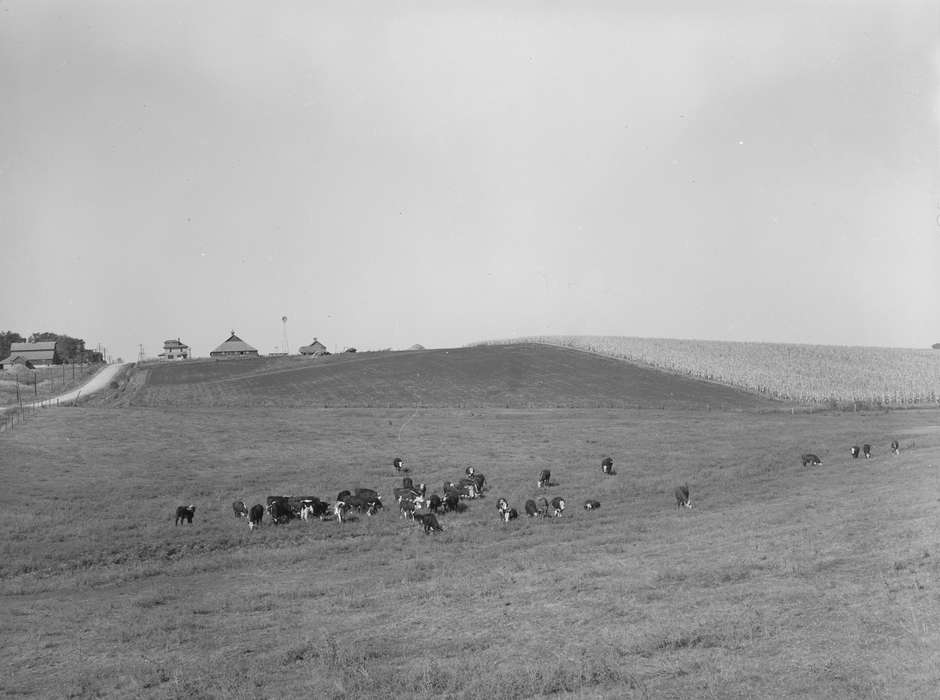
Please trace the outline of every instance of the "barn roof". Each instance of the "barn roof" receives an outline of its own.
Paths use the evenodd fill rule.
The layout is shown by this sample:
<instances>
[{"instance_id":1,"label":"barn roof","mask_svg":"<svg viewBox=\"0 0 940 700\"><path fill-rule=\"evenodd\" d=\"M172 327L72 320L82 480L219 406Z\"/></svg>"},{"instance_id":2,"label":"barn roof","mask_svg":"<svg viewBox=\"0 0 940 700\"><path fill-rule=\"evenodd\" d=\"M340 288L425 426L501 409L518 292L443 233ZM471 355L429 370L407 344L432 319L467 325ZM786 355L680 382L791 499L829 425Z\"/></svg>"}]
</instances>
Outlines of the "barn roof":
<instances>
[{"instance_id":1,"label":"barn roof","mask_svg":"<svg viewBox=\"0 0 940 700\"><path fill-rule=\"evenodd\" d=\"M34 343L22 342L12 342L10 350L12 356L20 356L29 361L54 361L56 354L56 341L43 341Z\"/></svg>"},{"instance_id":2,"label":"barn roof","mask_svg":"<svg viewBox=\"0 0 940 700\"><path fill-rule=\"evenodd\" d=\"M12 354L18 351L56 350L56 341L41 341L39 342L12 342L10 348Z\"/></svg>"},{"instance_id":3,"label":"barn roof","mask_svg":"<svg viewBox=\"0 0 940 700\"><path fill-rule=\"evenodd\" d=\"M257 350L238 337L233 331L229 338L210 353L210 356L214 354L239 353L257 353Z\"/></svg>"},{"instance_id":4,"label":"barn roof","mask_svg":"<svg viewBox=\"0 0 940 700\"><path fill-rule=\"evenodd\" d=\"M185 349L189 347L188 345L184 344L178 339L169 339L164 341L164 349Z\"/></svg>"},{"instance_id":5,"label":"barn roof","mask_svg":"<svg viewBox=\"0 0 940 700\"><path fill-rule=\"evenodd\" d=\"M321 342L314 338L310 345L300 347L297 351L301 354L311 354L317 352L321 352L326 350L326 346Z\"/></svg>"}]
</instances>

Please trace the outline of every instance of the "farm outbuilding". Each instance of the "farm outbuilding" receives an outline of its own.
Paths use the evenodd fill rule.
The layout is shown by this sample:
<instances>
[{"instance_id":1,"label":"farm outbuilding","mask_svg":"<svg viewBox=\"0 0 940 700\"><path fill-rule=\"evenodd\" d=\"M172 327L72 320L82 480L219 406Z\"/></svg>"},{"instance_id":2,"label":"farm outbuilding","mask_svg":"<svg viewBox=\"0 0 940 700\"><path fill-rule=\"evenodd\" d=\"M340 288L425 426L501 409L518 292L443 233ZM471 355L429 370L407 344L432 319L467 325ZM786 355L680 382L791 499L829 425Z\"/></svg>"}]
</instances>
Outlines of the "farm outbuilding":
<instances>
[{"instance_id":1,"label":"farm outbuilding","mask_svg":"<svg viewBox=\"0 0 940 700\"><path fill-rule=\"evenodd\" d=\"M237 336L233 330L229 338L214 350L210 352L210 357L219 359L234 358L259 357L258 351Z\"/></svg>"},{"instance_id":2,"label":"farm outbuilding","mask_svg":"<svg viewBox=\"0 0 940 700\"><path fill-rule=\"evenodd\" d=\"M12 342L10 348L10 356L0 361L0 365L13 364L17 358L21 358L35 366L45 366L62 364L63 360L56 341L43 341L39 342Z\"/></svg>"},{"instance_id":3,"label":"farm outbuilding","mask_svg":"<svg viewBox=\"0 0 940 700\"><path fill-rule=\"evenodd\" d=\"M318 356L328 354L326 346L315 337L310 345L299 347L299 354L307 356Z\"/></svg>"},{"instance_id":4,"label":"farm outbuilding","mask_svg":"<svg viewBox=\"0 0 940 700\"><path fill-rule=\"evenodd\" d=\"M184 360L190 358L190 346L183 344L178 337L177 339L169 339L164 341L164 351L158 355L159 358L167 360Z\"/></svg>"},{"instance_id":5,"label":"farm outbuilding","mask_svg":"<svg viewBox=\"0 0 940 700\"><path fill-rule=\"evenodd\" d=\"M18 354L14 354L0 361L0 370L14 371L18 369L33 369L34 367L33 363L29 360Z\"/></svg>"}]
</instances>

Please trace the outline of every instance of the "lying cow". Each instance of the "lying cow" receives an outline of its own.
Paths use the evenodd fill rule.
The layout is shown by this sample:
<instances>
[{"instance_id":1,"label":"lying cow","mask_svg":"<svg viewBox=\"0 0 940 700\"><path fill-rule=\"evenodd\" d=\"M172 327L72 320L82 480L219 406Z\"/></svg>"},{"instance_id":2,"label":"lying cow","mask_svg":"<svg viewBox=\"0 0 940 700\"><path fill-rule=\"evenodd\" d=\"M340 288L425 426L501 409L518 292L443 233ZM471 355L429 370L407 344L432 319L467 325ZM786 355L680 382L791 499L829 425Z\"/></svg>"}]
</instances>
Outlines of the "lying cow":
<instances>
[{"instance_id":1,"label":"lying cow","mask_svg":"<svg viewBox=\"0 0 940 700\"><path fill-rule=\"evenodd\" d=\"M178 525L185 521L191 525L193 519L195 508L193 504L188 506L179 506L176 511L175 525Z\"/></svg>"},{"instance_id":2,"label":"lying cow","mask_svg":"<svg viewBox=\"0 0 940 700\"><path fill-rule=\"evenodd\" d=\"M419 514L421 513L415 513L413 517L415 521L420 522L423 526L425 534L427 534L433 531L439 532L444 530L433 513Z\"/></svg>"},{"instance_id":3,"label":"lying cow","mask_svg":"<svg viewBox=\"0 0 940 700\"><path fill-rule=\"evenodd\" d=\"M683 506L690 509L693 507L691 500L688 484L687 483L683 485L675 488L674 493L677 504L677 511Z\"/></svg>"},{"instance_id":4,"label":"lying cow","mask_svg":"<svg viewBox=\"0 0 940 700\"><path fill-rule=\"evenodd\" d=\"M265 509L261 504L255 504L248 513L248 519L249 529L252 530L256 527L260 527L261 526Z\"/></svg>"},{"instance_id":5,"label":"lying cow","mask_svg":"<svg viewBox=\"0 0 940 700\"><path fill-rule=\"evenodd\" d=\"M891 445L890 445L892 453L895 455L899 455L899 441L895 439L891 441Z\"/></svg>"},{"instance_id":6,"label":"lying cow","mask_svg":"<svg viewBox=\"0 0 940 700\"><path fill-rule=\"evenodd\" d=\"M240 500L232 502L232 506L235 518L247 518L248 514L248 510L244 502Z\"/></svg>"},{"instance_id":7,"label":"lying cow","mask_svg":"<svg viewBox=\"0 0 940 700\"><path fill-rule=\"evenodd\" d=\"M583 506L585 510L592 510L600 508L600 502L596 500L590 499L585 501L584 506Z\"/></svg>"},{"instance_id":8,"label":"lying cow","mask_svg":"<svg viewBox=\"0 0 940 700\"><path fill-rule=\"evenodd\" d=\"M552 499L551 504L553 517L559 517L563 512L565 508L565 500L560 497L556 497Z\"/></svg>"},{"instance_id":9,"label":"lying cow","mask_svg":"<svg viewBox=\"0 0 940 700\"><path fill-rule=\"evenodd\" d=\"M537 484L539 489L550 485L551 472L547 468L540 471Z\"/></svg>"},{"instance_id":10,"label":"lying cow","mask_svg":"<svg viewBox=\"0 0 940 700\"><path fill-rule=\"evenodd\" d=\"M607 475L613 475L616 473L613 468L613 459L610 457L605 457L601 463L602 468L602 472Z\"/></svg>"},{"instance_id":11,"label":"lying cow","mask_svg":"<svg viewBox=\"0 0 940 700\"><path fill-rule=\"evenodd\" d=\"M814 454L809 453L801 455L801 462L804 467L808 465L817 466L822 464L822 460L818 456Z\"/></svg>"}]
</instances>

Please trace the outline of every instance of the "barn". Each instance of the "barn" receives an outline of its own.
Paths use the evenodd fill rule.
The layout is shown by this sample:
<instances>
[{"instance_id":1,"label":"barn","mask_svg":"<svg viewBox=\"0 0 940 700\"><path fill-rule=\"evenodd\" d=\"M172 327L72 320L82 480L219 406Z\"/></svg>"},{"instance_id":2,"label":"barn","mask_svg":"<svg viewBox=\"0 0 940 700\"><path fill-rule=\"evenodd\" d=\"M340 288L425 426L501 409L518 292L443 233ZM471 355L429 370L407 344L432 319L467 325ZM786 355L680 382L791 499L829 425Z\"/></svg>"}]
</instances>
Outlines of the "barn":
<instances>
[{"instance_id":1,"label":"barn","mask_svg":"<svg viewBox=\"0 0 940 700\"><path fill-rule=\"evenodd\" d=\"M10 348L10 356L0 361L0 366L6 367L17 363L17 359L21 358L24 364L27 362L36 367L63 364L63 359L56 341L43 341L39 342L12 342Z\"/></svg>"},{"instance_id":2,"label":"barn","mask_svg":"<svg viewBox=\"0 0 940 700\"><path fill-rule=\"evenodd\" d=\"M258 351L237 336L233 330L229 338L216 348L210 352L210 357L220 359L259 357Z\"/></svg>"},{"instance_id":3,"label":"barn","mask_svg":"<svg viewBox=\"0 0 940 700\"><path fill-rule=\"evenodd\" d=\"M316 339L315 337L310 345L299 347L299 354L307 356L319 356L329 354L325 345Z\"/></svg>"}]
</instances>

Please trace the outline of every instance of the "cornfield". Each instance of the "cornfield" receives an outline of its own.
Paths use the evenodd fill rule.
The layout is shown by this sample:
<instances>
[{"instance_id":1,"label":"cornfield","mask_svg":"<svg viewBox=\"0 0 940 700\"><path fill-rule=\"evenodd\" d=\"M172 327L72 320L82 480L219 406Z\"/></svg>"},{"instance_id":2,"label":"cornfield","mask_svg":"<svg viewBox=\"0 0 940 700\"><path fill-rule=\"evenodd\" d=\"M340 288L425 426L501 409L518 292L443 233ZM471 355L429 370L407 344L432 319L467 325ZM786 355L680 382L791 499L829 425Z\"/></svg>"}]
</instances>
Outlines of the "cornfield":
<instances>
[{"instance_id":1,"label":"cornfield","mask_svg":"<svg viewBox=\"0 0 940 700\"><path fill-rule=\"evenodd\" d=\"M607 336L535 336L487 343L541 343L585 351L647 365L662 370L735 387L772 398L813 403L843 404L849 402L893 406L937 404L940 396L940 352L934 350L745 342L707 341Z\"/></svg>"}]
</instances>

